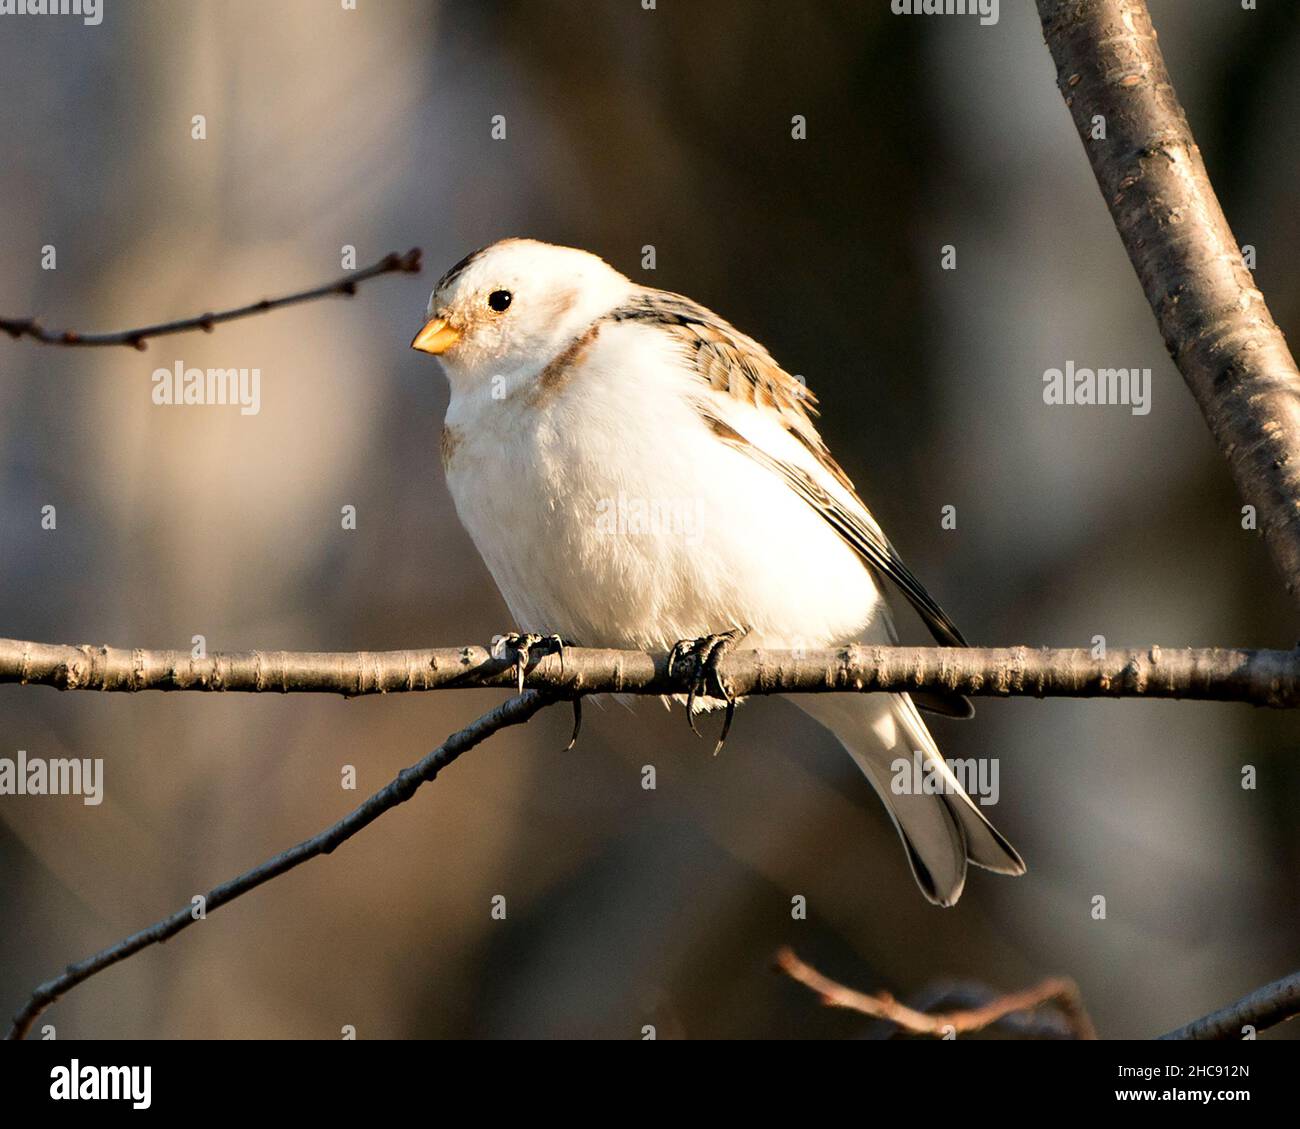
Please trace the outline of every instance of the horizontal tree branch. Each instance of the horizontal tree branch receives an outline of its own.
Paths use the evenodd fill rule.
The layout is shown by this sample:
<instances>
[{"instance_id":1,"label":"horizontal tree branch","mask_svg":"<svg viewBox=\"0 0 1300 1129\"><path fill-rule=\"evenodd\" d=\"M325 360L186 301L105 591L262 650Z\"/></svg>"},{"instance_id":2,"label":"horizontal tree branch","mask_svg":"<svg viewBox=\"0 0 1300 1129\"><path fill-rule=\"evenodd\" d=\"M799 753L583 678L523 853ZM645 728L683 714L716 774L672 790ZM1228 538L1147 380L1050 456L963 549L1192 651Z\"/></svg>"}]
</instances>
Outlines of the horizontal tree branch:
<instances>
[{"instance_id":1,"label":"horizontal tree branch","mask_svg":"<svg viewBox=\"0 0 1300 1129\"><path fill-rule=\"evenodd\" d=\"M387 811L409 800L422 784L432 781L447 765L497 731L526 721L552 701L545 696L530 690L503 703L450 737L418 762L404 769L388 784L332 826L233 879L211 889L204 897L206 914L319 855L328 854ZM53 1002L88 978L150 946L165 941L200 920L189 903L172 914L109 947L66 968L63 973L39 985L15 1016L6 1039L23 1039L38 1016Z\"/></svg>"},{"instance_id":2,"label":"horizontal tree branch","mask_svg":"<svg viewBox=\"0 0 1300 1129\"><path fill-rule=\"evenodd\" d=\"M127 346L142 350L146 348L146 339L198 329L211 332L217 324L264 313L274 309L336 295L352 296L361 282L388 273L418 273L421 268L421 250L413 248L404 254L391 253L372 265L352 272L333 282L309 289L218 312L209 312L169 322L109 333L85 334L71 330L56 331L44 329L35 318L0 318L0 330L15 338L26 337L45 344L68 346Z\"/></svg>"},{"instance_id":3,"label":"horizontal tree branch","mask_svg":"<svg viewBox=\"0 0 1300 1129\"><path fill-rule=\"evenodd\" d=\"M1164 1040L1233 1040L1244 1038L1244 1028L1250 1027L1260 1031L1300 1015L1300 972L1296 972L1263 987L1213 1013L1191 1022L1160 1037Z\"/></svg>"},{"instance_id":4,"label":"horizontal tree branch","mask_svg":"<svg viewBox=\"0 0 1300 1129\"><path fill-rule=\"evenodd\" d=\"M1056 66L1059 89L1072 116L1097 181L1169 351L1198 404L1245 501L1258 508L1260 528L1293 599L1300 604L1300 371L1246 264L1217 197L1161 53L1145 0L1036 0L1044 35Z\"/></svg>"},{"instance_id":5,"label":"horizontal tree branch","mask_svg":"<svg viewBox=\"0 0 1300 1129\"><path fill-rule=\"evenodd\" d=\"M737 696L827 692L935 692L990 697L1154 698L1244 702L1282 708L1300 707L1300 650L1186 649L1109 649L1102 658L1085 649L894 647L857 645L816 651L731 650L718 664L718 674ZM40 684L65 690L335 693L347 696L460 688L515 688L514 662L479 646L372 652L310 652L258 651L212 654L196 659L188 651L61 645L0 638L0 683ZM541 657L526 671L525 686L568 699L596 693L659 695L686 692L693 678L688 662L669 673L668 654L569 647Z\"/></svg>"}]
</instances>

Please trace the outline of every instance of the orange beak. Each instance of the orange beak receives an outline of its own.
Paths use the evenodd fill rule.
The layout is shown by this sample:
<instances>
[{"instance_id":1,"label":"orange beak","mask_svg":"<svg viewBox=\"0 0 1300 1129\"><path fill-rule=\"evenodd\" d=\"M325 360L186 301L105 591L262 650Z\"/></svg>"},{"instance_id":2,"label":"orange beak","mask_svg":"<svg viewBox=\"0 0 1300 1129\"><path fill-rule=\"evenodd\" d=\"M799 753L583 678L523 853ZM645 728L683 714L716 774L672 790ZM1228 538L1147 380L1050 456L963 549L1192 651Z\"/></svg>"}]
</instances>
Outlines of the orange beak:
<instances>
[{"instance_id":1,"label":"orange beak","mask_svg":"<svg viewBox=\"0 0 1300 1129\"><path fill-rule=\"evenodd\" d=\"M461 336L460 332L449 325L445 318L436 317L427 322L411 342L411 348L435 355L441 354L451 347Z\"/></svg>"}]
</instances>

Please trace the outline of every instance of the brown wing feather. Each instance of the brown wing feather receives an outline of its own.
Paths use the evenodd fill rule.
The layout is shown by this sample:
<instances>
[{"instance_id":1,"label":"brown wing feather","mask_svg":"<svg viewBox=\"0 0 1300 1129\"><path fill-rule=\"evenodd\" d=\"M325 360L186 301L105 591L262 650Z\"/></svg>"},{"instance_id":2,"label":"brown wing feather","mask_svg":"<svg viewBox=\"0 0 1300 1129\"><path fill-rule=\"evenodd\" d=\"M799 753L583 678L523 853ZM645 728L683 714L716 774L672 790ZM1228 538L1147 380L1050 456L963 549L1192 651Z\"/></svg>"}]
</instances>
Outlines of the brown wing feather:
<instances>
[{"instance_id":1,"label":"brown wing feather","mask_svg":"<svg viewBox=\"0 0 1300 1129\"><path fill-rule=\"evenodd\" d=\"M858 496L850 479L831 456L815 427L816 399L810 389L782 369L764 347L704 307L678 294L646 288L606 316L611 322L636 321L659 325L679 339L702 380L712 389L774 412L786 429L851 496L857 506L848 508L822 487L806 470L760 450L720 419L700 407L707 423L727 442L779 476L791 489L813 507L869 565L896 584L921 616L936 640L947 645L967 645L953 622L908 569Z\"/></svg>"},{"instance_id":2,"label":"brown wing feather","mask_svg":"<svg viewBox=\"0 0 1300 1129\"><path fill-rule=\"evenodd\" d=\"M608 316L612 321L642 321L661 325L682 342L701 377L714 389L761 408L774 409L785 427L841 485L853 493L853 483L831 456L815 427L817 397L804 383L783 370L762 345L707 309L679 294L646 288Z\"/></svg>"}]
</instances>

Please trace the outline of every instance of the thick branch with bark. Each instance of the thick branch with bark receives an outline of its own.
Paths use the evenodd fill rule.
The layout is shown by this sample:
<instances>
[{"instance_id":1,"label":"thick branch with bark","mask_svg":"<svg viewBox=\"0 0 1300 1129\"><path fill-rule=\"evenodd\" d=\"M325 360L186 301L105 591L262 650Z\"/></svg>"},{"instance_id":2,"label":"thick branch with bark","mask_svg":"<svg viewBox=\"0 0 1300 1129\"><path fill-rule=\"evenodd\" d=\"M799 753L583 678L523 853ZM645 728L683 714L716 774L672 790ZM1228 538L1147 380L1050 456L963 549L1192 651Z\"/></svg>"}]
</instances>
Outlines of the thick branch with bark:
<instances>
[{"instance_id":1,"label":"thick branch with bark","mask_svg":"<svg viewBox=\"0 0 1300 1129\"><path fill-rule=\"evenodd\" d=\"M1300 603L1300 372L1249 271L1208 178L1204 163L1168 74L1144 0L1036 0L1045 38L1057 68L1058 82L1102 192L1160 328L1165 344L1197 401L1245 501L1256 507L1262 532L1293 599ZM1106 136L1094 139L1098 120L1104 122Z\"/></svg>"},{"instance_id":2,"label":"thick branch with bark","mask_svg":"<svg viewBox=\"0 0 1300 1129\"><path fill-rule=\"evenodd\" d=\"M418 273L421 269L421 250L413 248L404 254L391 253L372 265L352 272L333 282L305 290L218 312L209 312L169 322L109 333L85 334L72 330L55 331L43 328L35 318L0 318L0 330L15 339L26 337L41 343L66 346L126 346L142 350L147 348L146 339L198 329L211 332L217 324L264 313L280 308L332 296L352 296L361 282L388 273Z\"/></svg>"},{"instance_id":3,"label":"thick branch with bark","mask_svg":"<svg viewBox=\"0 0 1300 1129\"><path fill-rule=\"evenodd\" d=\"M975 696L1163 698L1245 702L1282 708L1300 707L1300 651L1208 649L1112 649L1099 659L1086 649L887 647L856 645L817 651L734 650L722 658L717 671L730 691L738 696L828 692L937 692ZM335 693L347 696L462 688L512 688L517 684L514 663L477 646L378 652L311 652L255 651L192 657L188 651L61 645L0 638L0 683L40 684L66 690ZM544 655L526 670L525 686L565 699L603 692L648 695L685 693L693 677L687 663L670 673L668 654L568 647L563 652Z\"/></svg>"}]
</instances>

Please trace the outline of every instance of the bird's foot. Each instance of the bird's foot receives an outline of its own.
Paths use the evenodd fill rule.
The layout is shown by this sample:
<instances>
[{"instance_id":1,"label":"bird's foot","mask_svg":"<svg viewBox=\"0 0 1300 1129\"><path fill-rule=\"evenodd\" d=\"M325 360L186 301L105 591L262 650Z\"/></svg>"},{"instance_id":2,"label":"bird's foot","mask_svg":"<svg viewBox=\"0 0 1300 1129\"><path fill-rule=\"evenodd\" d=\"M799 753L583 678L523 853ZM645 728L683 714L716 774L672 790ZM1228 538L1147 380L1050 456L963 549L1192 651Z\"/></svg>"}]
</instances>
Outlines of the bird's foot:
<instances>
[{"instance_id":1,"label":"bird's foot","mask_svg":"<svg viewBox=\"0 0 1300 1129\"><path fill-rule=\"evenodd\" d=\"M562 669L566 644L565 640L557 634L542 635L535 633L513 632L492 637L490 648L491 657L499 659L513 656L519 694L523 692L526 674L539 659L550 654L559 654ZM571 751L575 746L581 729L582 719L581 699L575 696L572 700L574 723L571 738L564 751Z\"/></svg>"},{"instance_id":2,"label":"bird's foot","mask_svg":"<svg viewBox=\"0 0 1300 1129\"><path fill-rule=\"evenodd\" d=\"M694 720L694 709L697 696L716 696L726 702L726 711L721 732L714 750L715 757L724 746L734 717L736 704L734 695L719 675L718 664L728 651L749 633L749 627L738 627L727 631L677 642L669 653L668 674L672 676L678 664L690 659L691 665L691 681L687 699L687 716L690 727L697 736L701 736Z\"/></svg>"},{"instance_id":3,"label":"bird's foot","mask_svg":"<svg viewBox=\"0 0 1300 1129\"><path fill-rule=\"evenodd\" d=\"M494 636L489 649L492 657L496 659L512 658L517 677L517 691L522 694L526 674L540 658L550 654L558 654L563 662L565 643L561 636L513 632ZM540 653L534 654L535 649Z\"/></svg>"}]
</instances>

